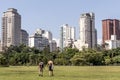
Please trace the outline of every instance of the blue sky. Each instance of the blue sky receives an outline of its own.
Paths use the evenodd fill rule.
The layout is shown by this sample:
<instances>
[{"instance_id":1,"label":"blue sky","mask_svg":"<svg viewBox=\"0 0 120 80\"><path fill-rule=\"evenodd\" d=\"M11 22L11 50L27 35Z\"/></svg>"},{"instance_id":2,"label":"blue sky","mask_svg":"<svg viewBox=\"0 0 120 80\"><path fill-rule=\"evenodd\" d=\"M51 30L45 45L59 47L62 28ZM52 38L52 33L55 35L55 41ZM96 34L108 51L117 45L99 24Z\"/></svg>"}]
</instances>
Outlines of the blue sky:
<instances>
[{"instance_id":1,"label":"blue sky","mask_svg":"<svg viewBox=\"0 0 120 80\"><path fill-rule=\"evenodd\" d=\"M30 35L34 33L37 28L41 28L45 30L50 30L52 33L54 38L59 38L60 32L60 26L63 24L68 24L71 26L77 27L76 28L76 35L77 39L79 36L78 31L79 33L79 22L80 14L88 12L94 12L95 14L95 26L98 32L98 39L101 39L102 37L102 25L101 20L110 18L112 19L117 18L115 19L120 19L120 0L0 0L0 17L2 17L3 12L4 12L9 8L16 8L21 16L22 16L22 29L23 29L27 30ZM0 18L0 23L1 23L1 19ZM1 29L0 27L0 31L1 33ZM1 24L0 25L1 27Z\"/></svg>"}]
</instances>

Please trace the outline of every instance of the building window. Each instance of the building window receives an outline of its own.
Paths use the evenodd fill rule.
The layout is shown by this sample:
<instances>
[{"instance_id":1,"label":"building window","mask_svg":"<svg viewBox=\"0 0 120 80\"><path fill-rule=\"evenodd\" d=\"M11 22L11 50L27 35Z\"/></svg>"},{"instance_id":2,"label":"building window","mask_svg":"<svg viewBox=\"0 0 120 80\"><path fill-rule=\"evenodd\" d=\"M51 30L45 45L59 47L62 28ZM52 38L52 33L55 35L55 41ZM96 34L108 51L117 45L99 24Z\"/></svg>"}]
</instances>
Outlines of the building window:
<instances>
[{"instance_id":1,"label":"building window","mask_svg":"<svg viewBox=\"0 0 120 80\"><path fill-rule=\"evenodd\" d=\"M11 18L8 18L8 23L11 23Z\"/></svg>"},{"instance_id":2,"label":"building window","mask_svg":"<svg viewBox=\"0 0 120 80\"><path fill-rule=\"evenodd\" d=\"M11 38L8 38L7 42L8 41L9 44L11 42Z\"/></svg>"}]
</instances>

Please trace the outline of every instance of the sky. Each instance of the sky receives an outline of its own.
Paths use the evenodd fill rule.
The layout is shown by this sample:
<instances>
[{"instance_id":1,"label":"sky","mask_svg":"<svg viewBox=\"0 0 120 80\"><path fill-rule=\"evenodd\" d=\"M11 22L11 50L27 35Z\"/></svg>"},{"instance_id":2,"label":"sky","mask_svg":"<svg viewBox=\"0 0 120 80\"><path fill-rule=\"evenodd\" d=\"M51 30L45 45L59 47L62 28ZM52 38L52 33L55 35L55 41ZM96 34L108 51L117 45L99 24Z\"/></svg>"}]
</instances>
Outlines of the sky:
<instances>
[{"instance_id":1,"label":"sky","mask_svg":"<svg viewBox=\"0 0 120 80\"><path fill-rule=\"evenodd\" d=\"M60 37L60 29L61 25L66 24L70 24L68 25L72 26L76 28L76 39L80 38L79 37L79 19L81 14L86 13L92 12L95 13L95 26L97 30L98 41L102 39L102 24L101 20L106 19L120 19L120 0L0 0L0 17L2 17L3 13L3 12L7 11L8 8L13 8L17 9L19 14L21 15L22 19L22 23L21 28L26 30L29 34L30 35L35 34L33 33L37 30L36 29L40 28L44 30L48 30L52 32L53 36L53 38L55 38L59 39ZM1 24L2 23L1 19L0 18L0 22ZM0 29L0 34L1 32L1 28ZM0 25L1 26L3 25L0 24Z\"/></svg>"}]
</instances>

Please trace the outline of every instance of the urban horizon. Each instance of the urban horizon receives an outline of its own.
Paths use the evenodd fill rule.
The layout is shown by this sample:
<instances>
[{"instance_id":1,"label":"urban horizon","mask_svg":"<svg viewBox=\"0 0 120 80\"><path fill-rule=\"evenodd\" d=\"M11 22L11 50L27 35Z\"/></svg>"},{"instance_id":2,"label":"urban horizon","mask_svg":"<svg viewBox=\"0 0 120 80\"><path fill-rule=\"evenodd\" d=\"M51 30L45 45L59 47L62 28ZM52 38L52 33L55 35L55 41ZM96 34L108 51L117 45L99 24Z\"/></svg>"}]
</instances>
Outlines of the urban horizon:
<instances>
[{"instance_id":1,"label":"urban horizon","mask_svg":"<svg viewBox=\"0 0 120 80\"><path fill-rule=\"evenodd\" d=\"M88 13L91 12L95 13L95 26L97 30L98 36L98 41L101 41L102 39L102 20L105 19L119 19L120 13L120 12L118 12L116 7L119 7L119 1L117 0L116 2L114 1L109 1L109 2L107 5L108 0L104 1L94 1L96 0L85 2L87 1L69 1L69 5L66 6L67 1L48 1L39 1L33 2L35 1L30 1L29 4L26 5L26 3L27 1L20 0L22 1L17 0L19 1L13 1L8 3L7 1L1 1L0 5L3 7L0 11L1 17L2 17L3 12L4 12L9 8L13 8L17 9L19 13L22 17L22 23L21 27L26 30L30 35L34 33L37 28L40 28L44 30L51 31L53 34L53 38L58 39L60 38L59 34L61 25L66 24L70 24L68 25L72 26L76 28L76 39L80 38L79 37L79 22L80 14L84 13ZM117 5L115 6L111 6L114 2ZM35 5L33 6L31 8L31 5ZM1 19L0 22L2 22ZM2 26L1 23L0 26ZM62 7L61 5L62 3ZM114 9L114 13L113 11ZM21 6L22 5L24 6Z\"/></svg>"},{"instance_id":2,"label":"urban horizon","mask_svg":"<svg viewBox=\"0 0 120 80\"><path fill-rule=\"evenodd\" d=\"M102 38L98 38L97 42L98 44L102 44ZM57 40L56 41L59 45L58 41L59 43L60 37L59 38L53 37L53 40ZM77 33L80 31L78 29L78 32L74 32L79 34L74 36L78 36L76 38L76 40L79 39L80 33ZM60 33L60 29L62 25L67 24L69 25L68 23L63 23L65 24L61 24L61 26L59 28L59 35ZM34 30L41 29L45 30L43 27L39 27ZM29 35L29 36L34 34L35 32L35 31L31 33L33 34L29 33L28 32ZM47 30L45 31L49 31L53 33L55 33L49 30ZM19 10L15 8L13 9L15 9L19 12ZM102 20L106 20L106 19L102 19L101 21L102 23ZM70 26L74 27L74 25L70 25ZM92 13L90 12L85 12L88 13ZM22 14L18 13L21 15L22 16ZM3 14L5 12L4 10ZM80 14L85 14L83 13L82 13ZM80 26L81 25L77 26L80 27ZM29 32L27 30L25 31ZM112 19L110 18L109 18L108 19ZM9 7L8 9L10 9ZM74 28L76 29L76 27ZM94 13L94 12L93 11L93 13ZM96 16L96 15L95 14L95 16ZM79 16L79 18L80 18L80 17ZM118 20L118 19L117 18L117 20ZM102 27L102 26L101 25L101 27ZM24 27L23 26L23 28L24 28ZM77 30L75 30L75 31L76 31ZM97 31L98 31L98 30L97 29ZM101 34L102 36L102 33ZM98 35L97 34L97 36L98 36ZM22 18L22 17L21 17L21 18Z\"/></svg>"}]
</instances>

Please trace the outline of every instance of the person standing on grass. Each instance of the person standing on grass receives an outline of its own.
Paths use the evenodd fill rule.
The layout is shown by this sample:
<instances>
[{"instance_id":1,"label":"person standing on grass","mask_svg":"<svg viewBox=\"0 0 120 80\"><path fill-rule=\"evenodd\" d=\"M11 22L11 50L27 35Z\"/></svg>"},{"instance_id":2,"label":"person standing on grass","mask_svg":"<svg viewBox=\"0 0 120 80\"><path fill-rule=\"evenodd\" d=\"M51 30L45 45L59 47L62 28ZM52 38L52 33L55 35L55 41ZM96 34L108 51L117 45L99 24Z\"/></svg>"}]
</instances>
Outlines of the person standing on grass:
<instances>
[{"instance_id":1,"label":"person standing on grass","mask_svg":"<svg viewBox=\"0 0 120 80\"><path fill-rule=\"evenodd\" d=\"M51 61L48 61L48 66L49 72L49 76L53 76L53 61L49 60Z\"/></svg>"},{"instance_id":2,"label":"person standing on grass","mask_svg":"<svg viewBox=\"0 0 120 80\"><path fill-rule=\"evenodd\" d=\"M43 72L44 64L43 62L40 62L38 67L39 69L39 76L43 76Z\"/></svg>"}]
</instances>

